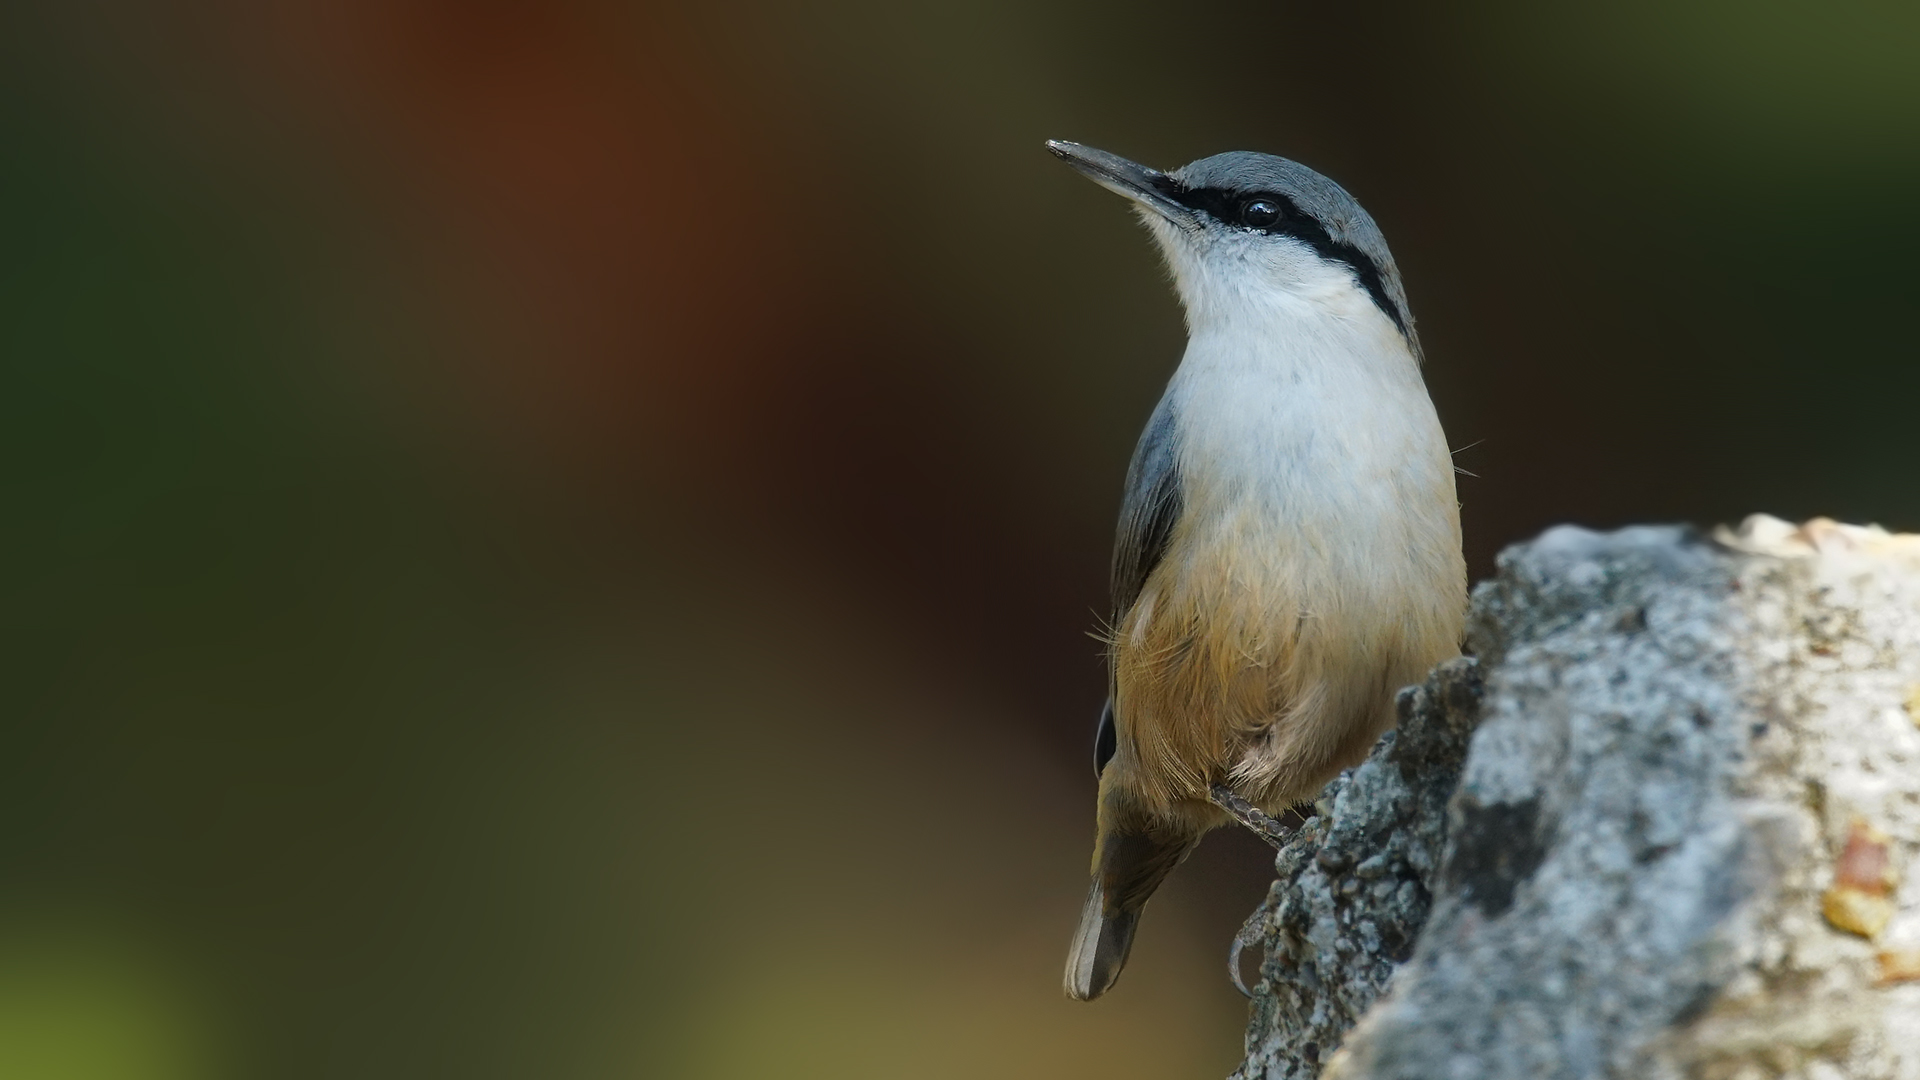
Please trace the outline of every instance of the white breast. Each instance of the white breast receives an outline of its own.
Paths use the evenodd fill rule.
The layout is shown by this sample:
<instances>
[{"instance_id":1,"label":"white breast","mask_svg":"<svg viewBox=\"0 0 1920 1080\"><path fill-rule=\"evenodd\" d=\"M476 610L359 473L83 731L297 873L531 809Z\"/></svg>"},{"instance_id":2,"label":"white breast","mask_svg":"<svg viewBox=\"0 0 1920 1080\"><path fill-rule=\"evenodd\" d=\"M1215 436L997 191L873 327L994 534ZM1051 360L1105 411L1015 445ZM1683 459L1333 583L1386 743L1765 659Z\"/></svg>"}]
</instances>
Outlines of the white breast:
<instances>
[{"instance_id":1,"label":"white breast","mask_svg":"<svg viewBox=\"0 0 1920 1080\"><path fill-rule=\"evenodd\" d=\"M1243 543L1264 534L1272 561L1287 563L1307 592L1358 600L1364 595L1406 588L1429 574L1433 544L1459 551L1457 512L1450 453L1412 352L1396 328L1359 290L1348 286L1346 298L1280 296L1240 306L1233 317L1197 323L1174 382L1178 456L1190 541Z\"/></svg>"}]
</instances>

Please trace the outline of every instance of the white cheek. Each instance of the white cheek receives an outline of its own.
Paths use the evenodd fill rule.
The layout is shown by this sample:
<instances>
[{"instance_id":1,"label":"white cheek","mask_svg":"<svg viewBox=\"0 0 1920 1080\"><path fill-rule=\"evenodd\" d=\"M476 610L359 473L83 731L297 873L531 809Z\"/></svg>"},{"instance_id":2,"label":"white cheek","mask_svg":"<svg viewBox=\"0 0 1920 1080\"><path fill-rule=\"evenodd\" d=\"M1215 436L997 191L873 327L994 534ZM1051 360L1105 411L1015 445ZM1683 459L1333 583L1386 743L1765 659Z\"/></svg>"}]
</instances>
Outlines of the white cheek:
<instances>
[{"instance_id":1,"label":"white cheek","mask_svg":"<svg viewBox=\"0 0 1920 1080\"><path fill-rule=\"evenodd\" d=\"M1143 215L1168 264L1191 329L1264 309L1272 317L1300 319L1317 314L1351 317L1364 315L1372 301L1357 289L1350 269L1324 261L1302 242L1217 226L1192 234L1155 215Z\"/></svg>"},{"instance_id":2,"label":"white cheek","mask_svg":"<svg viewBox=\"0 0 1920 1080\"><path fill-rule=\"evenodd\" d=\"M1305 244L1291 239L1242 234L1219 246L1209 262L1214 266L1214 283L1230 280L1240 283L1239 298L1244 300L1253 297L1294 297L1322 304L1354 292L1354 279L1350 269L1324 260Z\"/></svg>"}]
</instances>

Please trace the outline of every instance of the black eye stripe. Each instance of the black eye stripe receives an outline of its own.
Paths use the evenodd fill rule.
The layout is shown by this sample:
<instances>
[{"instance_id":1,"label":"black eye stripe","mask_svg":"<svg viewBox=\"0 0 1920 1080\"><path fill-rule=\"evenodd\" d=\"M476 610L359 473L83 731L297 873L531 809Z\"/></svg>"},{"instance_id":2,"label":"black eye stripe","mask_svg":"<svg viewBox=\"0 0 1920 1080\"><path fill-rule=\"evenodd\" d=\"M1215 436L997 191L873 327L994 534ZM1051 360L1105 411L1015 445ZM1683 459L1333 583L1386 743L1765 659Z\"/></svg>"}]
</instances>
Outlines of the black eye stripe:
<instances>
[{"instance_id":1,"label":"black eye stripe","mask_svg":"<svg viewBox=\"0 0 1920 1080\"><path fill-rule=\"evenodd\" d=\"M1223 224L1244 228L1240 220L1240 210L1250 202L1260 201L1272 204L1278 213L1274 222L1260 230L1275 235L1294 235L1298 226L1305 225L1318 229L1318 223L1300 211L1294 201L1280 193L1239 191L1216 188L1186 188L1170 184L1162 188L1161 193L1184 206L1203 213Z\"/></svg>"},{"instance_id":2,"label":"black eye stripe","mask_svg":"<svg viewBox=\"0 0 1920 1080\"><path fill-rule=\"evenodd\" d=\"M1387 294L1381 269L1373 259L1352 244L1336 241L1318 220L1300 210L1291 198L1277 192L1253 192L1214 188L1185 188L1168 177L1155 185L1159 193L1173 201L1204 214L1223 226L1255 230L1267 235L1286 236L1306 244L1323 258L1347 264L1369 296L1403 334L1409 333L1405 315ZM1272 224L1255 227L1244 222L1241 211L1254 201L1270 201L1279 212Z\"/></svg>"}]
</instances>

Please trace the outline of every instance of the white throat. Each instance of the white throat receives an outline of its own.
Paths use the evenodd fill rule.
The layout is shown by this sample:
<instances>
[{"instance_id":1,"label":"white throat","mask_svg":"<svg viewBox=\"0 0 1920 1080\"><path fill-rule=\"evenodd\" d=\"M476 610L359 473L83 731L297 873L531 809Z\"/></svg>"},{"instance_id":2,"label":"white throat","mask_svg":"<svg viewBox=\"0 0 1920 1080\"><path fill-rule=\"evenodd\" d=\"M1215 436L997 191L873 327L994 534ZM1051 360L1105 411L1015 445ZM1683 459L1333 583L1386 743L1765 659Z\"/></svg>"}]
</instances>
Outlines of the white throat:
<instances>
[{"instance_id":1,"label":"white throat","mask_svg":"<svg viewBox=\"0 0 1920 1080\"><path fill-rule=\"evenodd\" d=\"M1446 450L1412 350L1402 333L1342 268L1330 267L1290 288L1276 288L1250 274L1180 275L1190 328L1188 349L1168 391L1176 397L1182 472L1192 486L1222 497L1250 496L1249 484L1285 501L1314 497L1315 488L1330 496L1351 482Z\"/></svg>"}]
</instances>

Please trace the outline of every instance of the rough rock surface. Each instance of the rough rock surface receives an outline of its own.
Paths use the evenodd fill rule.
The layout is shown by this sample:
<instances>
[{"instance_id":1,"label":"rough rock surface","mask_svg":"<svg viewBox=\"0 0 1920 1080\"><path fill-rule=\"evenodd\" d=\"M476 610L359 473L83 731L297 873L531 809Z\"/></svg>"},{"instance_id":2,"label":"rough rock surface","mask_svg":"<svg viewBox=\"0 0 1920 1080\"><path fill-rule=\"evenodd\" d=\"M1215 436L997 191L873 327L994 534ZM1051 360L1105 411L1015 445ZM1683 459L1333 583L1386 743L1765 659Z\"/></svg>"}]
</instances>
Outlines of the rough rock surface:
<instances>
[{"instance_id":1,"label":"rough rock surface","mask_svg":"<svg viewBox=\"0 0 1920 1080\"><path fill-rule=\"evenodd\" d=\"M1397 729L1385 735L1364 763L1330 783L1316 803L1316 813L1293 836L1277 857L1277 877L1267 900L1242 931L1241 942L1265 949L1262 978L1254 989L1248 1058L1235 1077L1309 1080L1355 1022L1385 990L1396 968L1410 957L1431 905L1430 885L1446 842L1446 805L1455 787L1479 710L1480 680L1475 659L1462 657L1437 666L1424 685L1401 691Z\"/></svg>"},{"instance_id":2,"label":"rough rock surface","mask_svg":"<svg viewBox=\"0 0 1920 1080\"><path fill-rule=\"evenodd\" d=\"M1280 877L1246 934L1267 948L1241 1078L1647 1077L1920 1080L1920 539L1815 522L1801 528L1758 518L1717 542L1679 529L1636 528L1605 535L1564 527L1504 553L1498 576L1476 589L1469 638L1480 667L1456 660L1402 700L1404 727L1362 766L1329 786L1309 824L1279 858ZM1472 732L1463 768L1456 747Z\"/></svg>"}]
</instances>

